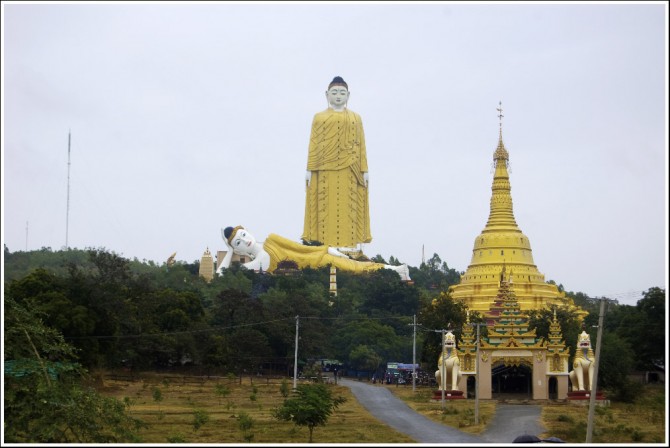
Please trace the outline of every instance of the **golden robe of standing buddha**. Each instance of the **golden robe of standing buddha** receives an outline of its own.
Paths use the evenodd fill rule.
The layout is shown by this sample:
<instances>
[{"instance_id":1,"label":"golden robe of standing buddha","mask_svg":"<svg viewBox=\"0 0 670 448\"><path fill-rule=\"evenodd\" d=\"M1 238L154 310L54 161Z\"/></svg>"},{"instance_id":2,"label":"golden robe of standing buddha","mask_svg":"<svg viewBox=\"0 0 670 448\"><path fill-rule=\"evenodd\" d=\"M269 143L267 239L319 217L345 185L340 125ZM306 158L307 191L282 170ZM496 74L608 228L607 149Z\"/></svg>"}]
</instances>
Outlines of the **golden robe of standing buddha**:
<instances>
[{"instance_id":1,"label":"golden robe of standing buddha","mask_svg":"<svg viewBox=\"0 0 670 448\"><path fill-rule=\"evenodd\" d=\"M315 114L312 125L307 164L305 217L302 240L306 242L319 242L327 246L353 248L361 243L369 243L372 239L370 229L368 191L368 169L364 134L361 116L345 107L349 96L348 86L341 77L335 77L330 84L326 93L330 107L324 111Z\"/></svg>"}]
</instances>

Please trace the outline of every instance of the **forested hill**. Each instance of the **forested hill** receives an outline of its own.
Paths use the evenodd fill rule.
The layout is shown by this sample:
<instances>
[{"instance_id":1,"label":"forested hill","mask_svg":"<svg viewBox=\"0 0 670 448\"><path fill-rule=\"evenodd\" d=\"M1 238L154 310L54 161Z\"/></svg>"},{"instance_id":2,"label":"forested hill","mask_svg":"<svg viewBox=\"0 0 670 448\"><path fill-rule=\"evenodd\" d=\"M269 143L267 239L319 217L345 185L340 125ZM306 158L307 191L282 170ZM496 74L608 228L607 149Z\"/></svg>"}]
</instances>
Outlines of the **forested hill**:
<instances>
[{"instance_id":1,"label":"forested hill","mask_svg":"<svg viewBox=\"0 0 670 448\"><path fill-rule=\"evenodd\" d=\"M286 373L293 367L295 327L300 324L300 365L306 368L316 359L337 360L353 372L381 373L388 362L412 363L414 321L416 317L416 360L428 371L433 370L439 347L439 330L451 324L458 339L466 317L466 308L449 297L448 286L457 282L460 276L436 255L419 267L409 267L414 284L403 283L395 272L386 269L365 274L337 273L337 297L329 294L329 268L300 270L276 276L250 271L235 264L208 283L198 276L199 262L170 265L126 259L103 249L55 251L49 249L11 253L4 247L4 298L39 314L44 323L62 334L77 350L79 362L88 368L118 368L159 369L187 363L208 371L237 372L278 371ZM608 304L603 337L603 384L626 391L626 374L634 369L650 369L665 362L665 289L650 288L636 306ZM556 311L567 347L573 352L582 325L572 309L559 307ZM599 302L582 293L566 293L589 313L583 324L595 344ZM541 337L547 337L553 310L529 311L530 327ZM471 312L470 322L482 322L484 317ZM378 255L374 261L386 262ZM399 261L389 257L390 265Z\"/></svg>"},{"instance_id":2,"label":"forested hill","mask_svg":"<svg viewBox=\"0 0 670 448\"><path fill-rule=\"evenodd\" d=\"M10 252L7 246L4 246L4 281L16 280L25 276L37 268L41 268L60 276L67 275L69 269L74 266L83 271L93 272L97 269L91 258L91 254L109 253L116 256L113 251L102 248L55 250L44 247L39 250ZM447 263L442 261L438 255L434 254L424 265L417 268L410 266L410 275L416 285L430 290L445 289L450 285L458 283L461 273L448 267ZM130 271L136 273L163 272L167 271L166 263L158 264L150 260L139 260L135 258L131 260L127 260ZM196 276L199 271L199 259L189 263L178 261L177 265ZM381 255L377 255L371 260L385 264L398 265L402 263L391 255L387 261Z\"/></svg>"},{"instance_id":3,"label":"forested hill","mask_svg":"<svg viewBox=\"0 0 670 448\"><path fill-rule=\"evenodd\" d=\"M103 249L53 251L47 248L37 251L12 253L4 247L4 295L42 313L45 323L54 327L79 349L80 358L87 367L117 367L123 364L146 368L158 368L185 362L237 371L259 369L262 365L282 366L293 352L292 336L296 315L308 319L301 330L304 346L301 354L306 359L328 358L341 360L356 368L375 369L389 361L411 361L411 328L408 323L460 277L436 256L418 268L410 268L414 285L403 283L395 272L383 270L365 275L338 272L338 294L336 298L329 294L329 269L291 271L286 276L256 273L234 265L208 283L198 276L199 264L178 262L171 266L126 259ZM461 306L451 320L455 325L465 317ZM442 325L440 316L428 313L432 326ZM435 334L429 333L430 346L435 345ZM399 262L390 256L391 264ZM376 261L386 262L378 255Z\"/></svg>"},{"instance_id":4,"label":"forested hill","mask_svg":"<svg viewBox=\"0 0 670 448\"><path fill-rule=\"evenodd\" d=\"M49 248L44 248L34 251L28 251L10 252L6 246L4 246L4 277L5 281L16 280L21 278L38 268L42 268L59 275L67 275L68 265L74 264L85 270L90 270L94 268L87 251L74 249L63 251L53 251Z\"/></svg>"}]
</instances>

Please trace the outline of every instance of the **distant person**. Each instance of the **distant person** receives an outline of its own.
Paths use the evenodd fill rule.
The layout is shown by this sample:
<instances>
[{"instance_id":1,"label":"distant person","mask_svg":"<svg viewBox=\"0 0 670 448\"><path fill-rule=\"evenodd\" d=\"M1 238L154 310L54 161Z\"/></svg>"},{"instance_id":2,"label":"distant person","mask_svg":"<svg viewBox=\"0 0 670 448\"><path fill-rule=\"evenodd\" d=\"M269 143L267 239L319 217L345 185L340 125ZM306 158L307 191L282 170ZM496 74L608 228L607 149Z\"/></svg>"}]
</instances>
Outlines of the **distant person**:
<instances>
[{"instance_id":1,"label":"distant person","mask_svg":"<svg viewBox=\"0 0 670 448\"><path fill-rule=\"evenodd\" d=\"M307 243L320 243L324 245L338 248L345 252L362 252L358 244L371 242L368 190L369 177L364 134L362 120L359 114L348 109L347 105L350 94L347 84L342 77L337 76L329 83L326 95L329 106L326 110L315 114L312 123L308 154L306 177L306 198L303 235L302 240Z\"/></svg>"}]
</instances>

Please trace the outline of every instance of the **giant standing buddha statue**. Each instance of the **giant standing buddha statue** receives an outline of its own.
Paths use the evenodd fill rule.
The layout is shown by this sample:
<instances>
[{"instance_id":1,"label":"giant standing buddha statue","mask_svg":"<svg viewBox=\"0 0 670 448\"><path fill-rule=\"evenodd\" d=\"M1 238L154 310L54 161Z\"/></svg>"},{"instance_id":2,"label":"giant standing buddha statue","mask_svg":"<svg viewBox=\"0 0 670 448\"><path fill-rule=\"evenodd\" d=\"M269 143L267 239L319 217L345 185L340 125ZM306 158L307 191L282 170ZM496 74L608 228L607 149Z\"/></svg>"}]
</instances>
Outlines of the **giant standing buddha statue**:
<instances>
[{"instance_id":1,"label":"giant standing buddha statue","mask_svg":"<svg viewBox=\"0 0 670 448\"><path fill-rule=\"evenodd\" d=\"M563 305L574 306L573 301L569 298L553 284L546 283L544 276L535 265L529 239L519 228L514 217L508 168L509 154L503 143L502 134L502 109L498 108L500 123L499 141L493 157L495 171L493 179L489 218L484 229L475 240L470 263L465 273L461 275L460 283L449 288L452 298L462 301L471 310L487 314L494 302L500 285L500 276L505 266L514 282L514 287L519 305L522 310L540 309L550 305Z\"/></svg>"},{"instance_id":2,"label":"giant standing buddha statue","mask_svg":"<svg viewBox=\"0 0 670 448\"><path fill-rule=\"evenodd\" d=\"M362 252L360 245L371 241L368 196L368 170L364 132L361 117L347 108L349 93L348 84L338 75L329 84L326 94L329 106L326 110L316 113L312 123L308 154L306 177L306 200L302 240L307 244L321 244L339 248L342 252L354 255Z\"/></svg>"}]
</instances>

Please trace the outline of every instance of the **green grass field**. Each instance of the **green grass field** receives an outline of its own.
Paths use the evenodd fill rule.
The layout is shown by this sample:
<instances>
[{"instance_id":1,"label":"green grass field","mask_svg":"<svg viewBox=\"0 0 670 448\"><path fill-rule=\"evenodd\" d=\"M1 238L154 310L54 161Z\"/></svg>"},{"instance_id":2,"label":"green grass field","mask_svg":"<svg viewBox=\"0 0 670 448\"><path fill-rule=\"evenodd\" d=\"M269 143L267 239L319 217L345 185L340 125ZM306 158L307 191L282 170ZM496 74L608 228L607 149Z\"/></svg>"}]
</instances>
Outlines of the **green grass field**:
<instances>
[{"instance_id":1,"label":"green grass field","mask_svg":"<svg viewBox=\"0 0 670 448\"><path fill-rule=\"evenodd\" d=\"M667 443L665 436L666 421L665 390L662 385L640 386L640 396L635 404L611 402L610 406L596 408L592 443ZM430 401L433 392L424 388L418 388L413 394L411 386L385 386L416 411L434 420L473 434L479 434L485 429L486 423L494 416L496 401L480 400L480 425L474 425L474 400L463 400L447 402L444 412L441 408L441 402ZM588 407L564 403L552 403L543 405L541 420L548 432L537 435L541 438L557 437L568 443L585 443L588 415Z\"/></svg>"},{"instance_id":2,"label":"green grass field","mask_svg":"<svg viewBox=\"0 0 670 448\"><path fill-rule=\"evenodd\" d=\"M125 402L131 414L150 425L139 433L142 443L308 443L309 429L277 420L272 415L272 410L283 403L282 380L291 388L293 383L290 378L248 377L212 377L208 378L146 373L132 379L107 375L97 375L99 392ZM636 404L613 403L608 407L597 407L592 443L665 443L665 392L663 386L641 386L640 398ZM333 385L335 396L343 396L348 400L336 409L326 425L314 430L314 443L416 443L412 439L383 424L369 414L356 400L347 387ZM474 400L447 401L443 410L441 401L432 401L432 389L418 387L414 393L411 386L395 386L377 385L389 389L416 411L433 420L472 434L480 434L495 413L496 401L480 400L479 425L474 424ZM539 437L556 436L569 443L583 443L585 439L588 407L560 404L548 404L543 407L542 422L548 431Z\"/></svg>"},{"instance_id":3,"label":"green grass field","mask_svg":"<svg viewBox=\"0 0 670 448\"><path fill-rule=\"evenodd\" d=\"M660 443L667 444L665 432L667 423L665 390L663 385L648 385L640 387L640 394L638 400L633 404L612 402L608 407L595 407L592 443ZM585 442L588 416L588 406L573 406L556 404L544 406L542 414L542 424L549 429L552 436L558 437L567 442Z\"/></svg>"},{"instance_id":4,"label":"green grass field","mask_svg":"<svg viewBox=\"0 0 670 448\"><path fill-rule=\"evenodd\" d=\"M200 381L192 377L144 374L136 380L114 379L106 377L97 383L100 392L125 402L133 416L149 424L148 428L140 431L142 443L307 443L310 431L304 427L296 427L293 423L278 421L272 415L272 410L283 402L284 398L280 391L282 379L275 379L252 377L236 378L212 378ZM334 396L343 396L348 400L337 408L325 426L317 427L314 431L314 443L413 443L412 439L384 425L370 415L357 402L348 388L334 385ZM286 379L289 389L292 385L291 379Z\"/></svg>"}]
</instances>

